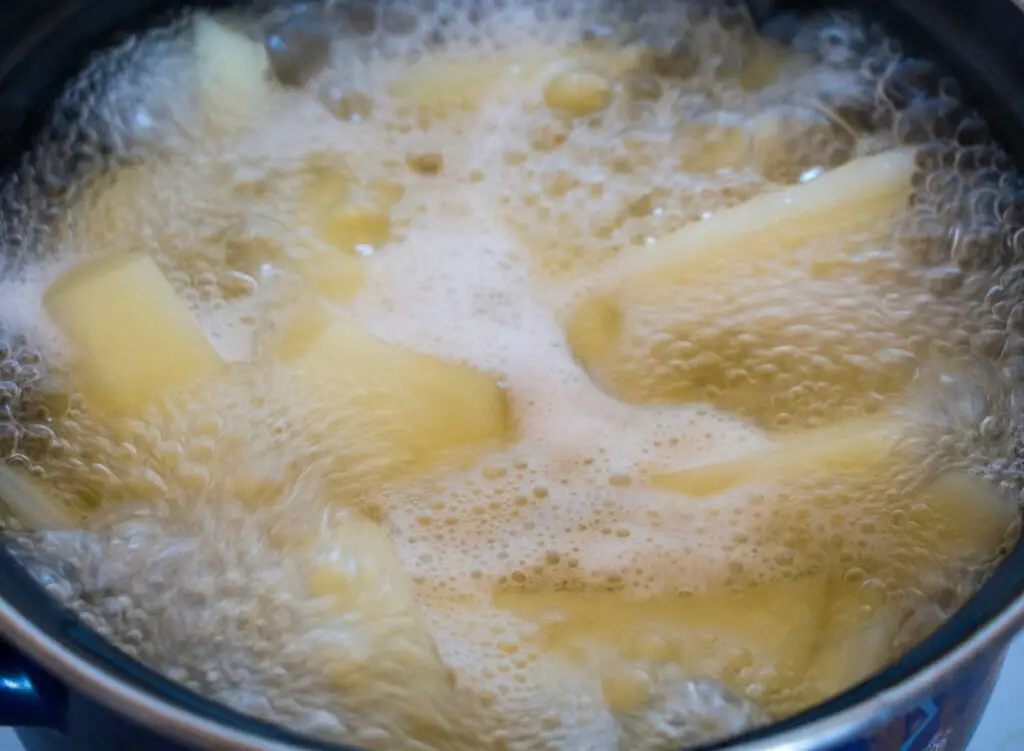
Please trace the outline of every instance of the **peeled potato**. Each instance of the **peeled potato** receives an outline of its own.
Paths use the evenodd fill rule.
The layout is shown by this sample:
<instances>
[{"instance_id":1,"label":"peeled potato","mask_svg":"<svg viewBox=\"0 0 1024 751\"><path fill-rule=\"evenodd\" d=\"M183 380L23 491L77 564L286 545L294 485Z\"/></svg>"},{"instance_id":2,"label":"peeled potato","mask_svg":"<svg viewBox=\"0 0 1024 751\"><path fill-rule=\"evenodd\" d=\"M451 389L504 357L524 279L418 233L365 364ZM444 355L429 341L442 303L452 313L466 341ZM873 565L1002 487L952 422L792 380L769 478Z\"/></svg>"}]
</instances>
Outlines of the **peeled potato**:
<instances>
[{"instance_id":1,"label":"peeled potato","mask_svg":"<svg viewBox=\"0 0 1024 751\"><path fill-rule=\"evenodd\" d=\"M390 91L393 96L411 104L443 112L450 109L474 109L487 100L501 99L522 92L529 92L547 65L556 58L553 50L539 46L535 48L511 51L487 58L448 58L429 55L411 67L405 77L391 85Z\"/></svg>"},{"instance_id":2,"label":"peeled potato","mask_svg":"<svg viewBox=\"0 0 1024 751\"><path fill-rule=\"evenodd\" d=\"M73 528L80 519L78 514L65 503L53 495L38 483L7 465L0 463L0 501L25 528L31 530L57 530Z\"/></svg>"},{"instance_id":3,"label":"peeled potato","mask_svg":"<svg viewBox=\"0 0 1024 751\"><path fill-rule=\"evenodd\" d=\"M748 263L791 256L810 240L823 235L855 235L878 225L889 227L896 211L910 194L915 155L909 150L898 150L860 159L826 173L812 182L766 193L738 206L721 211L706 220L692 223L661 239L650 248L638 254L627 254L606 265L598 278L606 294L641 295L653 285L660 286L699 281L702 273L735 262Z\"/></svg>"},{"instance_id":4,"label":"peeled potato","mask_svg":"<svg viewBox=\"0 0 1024 751\"><path fill-rule=\"evenodd\" d=\"M471 452L505 439L510 428L505 394L494 377L468 366L450 362L379 339L346 320L318 310L297 317L283 333L270 356L291 364L311 401L320 411L336 415L349 434L345 453L362 450L372 455L375 463L396 470L426 466L454 453Z\"/></svg>"},{"instance_id":5,"label":"peeled potato","mask_svg":"<svg viewBox=\"0 0 1024 751\"><path fill-rule=\"evenodd\" d=\"M797 692L792 709L796 711L819 703L865 680L888 664L893 642L902 622L903 610L898 603L888 602L879 590L857 584L837 584L829 588L823 626L804 681L804 689Z\"/></svg>"},{"instance_id":6,"label":"peeled potato","mask_svg":"<svg viewBox=\"0 0 1024 751\"><path fill-rule=\"evenodd\" d=\"M833 477L867 472L896 455L897 443L908 427L894 419L880 417L875 419L853 419L826 428L804 431L784 437L777 445L750 456L695 467L677 472L653 475L651 483L662 489L698 497L712 495L747 483L770 483L804 478L810 475L821 474Z\"/></svg>"},{"instance_id":7,"label":"peeled potato","mask_svg":"<svg viewBox=\"0 0 1024 751\"><path fill-rule=\"evenodd\" d=\"M467 56L462 58L428 57L413 65L407 75L390 86L390 93L401 100L438 113L456 110L474 110L486 101L499 101L513 97L534 98L546 97L544 75L549 69L554 80L560 78L553 67L557 64L573 67L582 66L602 75L617 76L638 65L640 53L637 49L600 49L584 44L565 50L539 44L526 45L485 58ZM579 87L566 80L554 98L557 102L567 104L566 110L591 110L604 108L610 99L610 88L599 82L597 86ZM584 83L595 80L588 76Z\"/></svg>"},{"instance_id":8,"label":"peeled potato","mask_svg":"<svg viewBox=\"0 0 1024 751\"><path fill-rule=\"evenodd\" d=\"M347 519L330 529L313 553L316 562L307 570L307 585L310 596L327 600L332 626L319 655L325 673L345 697L348 707L359 706L372 717L386 712L390 716L389 727L404 727L415 733L420 740L426 737L447 738L459 733L453 673L444 665L417 607L413 582L402 568L393 542L382 528L368 521Z\"/></svg>"},{"instance_id":9,"label":"peeled potato","mask_svg":"<svg viewBox=\"0 0 1024 751\"><path fill-rule=\"evenodd\" d=\"M770 712L788 686L799 680L807 670L821 623L826 595L826 582L819 577L754 586L738 592L631 601L616 593L537 593L503 592L495 595L495 604L538 622L543 645L597 670L617 711L629 711L646 698L643 684L628 680L629 665L678 664L687 675L715 677L743 694L758 684L756 701Z\"/></svg>"},{"instance_id":10,"label":"peeled potato","mask_svg":"<svg viewBox=\"0 0 1024 751\"><path fill-rule=\"evenodd\" d=\"M194 23L194 51L197 69L200 102L204 112L217 127L234 127L246 124L265 104L269 95L268 79L269 63L263 45L207 16L197 16Z\"/></svg>"},{"instance_id":11,"label":"peeled potato","mask_svg":"<svg viewBox=\"0 0 1024 751\"><path fill-rule=\"evenodd\" d=\"M915 523L915 527L925 539L919 542L922 548L941 551L944 555L977 562L985 560L994 555L1019 520L1020 512L1016 504L1001 496L995 487L979 477L957 472L948 472L926 487L909 512Z\"/></svg>"},{"instance_id":12,"label":"peeled potato","mask_svg":"<svg viewBox=\"0 0 1024 751\"><path fill-rule=\"evenodd\" d=\"M368 620L405 616L418 620L413 586L402 567L392 540L379 525L365 520L349 519L331 529L326 551L308 571L307 586L312 597L330 598L333 612L340 616L350 612Z\"/></svg>"},{"instance_id":13,"label":"peeled potato","mask_svg":"<svg viewBox=\"0 0 1024 751\"><path fill-rule=\"evenodd\" d=\"M849 259L856 255L861 266L892 263L887 256L875 254L875 248L891 234L893 217L909 194L914 163L912 152L898 151L862 159L826 173L810 183L768 193L670 234L645 251L620 256L602 268L567 320L567 337L574 353L588 371L618 397L634 402L678 402L708 399L718 407L746 414L770 426L780 412L799 420L826 407L833 412L874 392L883 395L900 391L917 372L914 357L905 351L922 303L911 295L895 301L884 297L876 280L855 277ZM791 393L797 404L780 406L777 399Z\"/></svg>"},{"instance_id":14,"label":"peeled potato","mask_svg":"<svg viewBox=\"0 0 1024 751\"><path fill-rule=\"evenodd\" d=\"M87 398L91 408L111 416L136 416L148 406L157 403L166 395L196 381L217 374L223 361L151 258L145 255L125 254L85 263L68 271L50 286L44 297L44 307L72 344L76 358L72 376Z\"/></svg>"}]
</instances>

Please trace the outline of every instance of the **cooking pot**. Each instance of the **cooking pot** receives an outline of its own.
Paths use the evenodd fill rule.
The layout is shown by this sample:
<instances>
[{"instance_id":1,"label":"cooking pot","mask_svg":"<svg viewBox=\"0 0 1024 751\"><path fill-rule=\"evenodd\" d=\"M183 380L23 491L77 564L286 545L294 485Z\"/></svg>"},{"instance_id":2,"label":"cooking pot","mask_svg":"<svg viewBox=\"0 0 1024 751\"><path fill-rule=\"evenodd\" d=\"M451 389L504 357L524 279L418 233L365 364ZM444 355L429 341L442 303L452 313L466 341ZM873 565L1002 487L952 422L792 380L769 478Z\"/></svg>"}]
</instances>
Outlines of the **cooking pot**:
<instances>
[{"instance_id":1,"label":"cooking pot","mask_svg":"<svg viewBox=\"0 0 1024 751\"><path fill-rule=\"evenodd\" d=\"M0 669L0 722L14 727L29 751L113 751L117 750L174 751L185 749L344 749L308 739L242 715L197 696L125 656L48 597L6 551L0 550ZM1019 543L974 597L937 632L887 669L828 702L792 718L701 751L730 748L751 751L961 751L966 747L989 699L1010 638L1024 625L1024 544ZM179 0L37 0L37 4L10 2L0 4L0 168L11 169L40 128L64 82L82 68L90 53L186 4ZM854 0L850 3L884 26L912 52L936 59L961 80L968 102L984 114L998 140L1012 154L1024 160L1024 3L1013 0ZM798 10L808 3L754 3L755 15Z\"/></svg>"}]
</instances>

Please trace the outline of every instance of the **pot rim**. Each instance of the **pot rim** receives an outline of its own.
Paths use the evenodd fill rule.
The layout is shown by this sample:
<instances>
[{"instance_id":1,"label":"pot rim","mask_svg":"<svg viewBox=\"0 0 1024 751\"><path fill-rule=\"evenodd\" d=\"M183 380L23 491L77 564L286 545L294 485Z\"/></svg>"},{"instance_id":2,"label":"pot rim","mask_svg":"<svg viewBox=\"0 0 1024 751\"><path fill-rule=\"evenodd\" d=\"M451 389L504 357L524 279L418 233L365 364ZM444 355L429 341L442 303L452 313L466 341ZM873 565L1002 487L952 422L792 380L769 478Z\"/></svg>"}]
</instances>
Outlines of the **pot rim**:
<instances>
[{"instance_id":1,"label":"pot rim","mask_svg":"<svg viewBox=\"0 0 1024 751\"><path fill-rule=\"evenodd\" d=\"M300 746L259 736L189 712L115 677L83 657L74 653L45 632L5 599L0 598L0 632L41 666L72 688L109 709L175 741L190 744L198 748L225 751L293 751ZM931 695L938 683L967 666L984 651L1009 641L1015 631L1024 628L1024 593L1021 593L999 614L937 660L898 683L856 705L770 737L743 742L731 747L738 751L813 751L856 737Z\"/></svg>"}]
</instances>

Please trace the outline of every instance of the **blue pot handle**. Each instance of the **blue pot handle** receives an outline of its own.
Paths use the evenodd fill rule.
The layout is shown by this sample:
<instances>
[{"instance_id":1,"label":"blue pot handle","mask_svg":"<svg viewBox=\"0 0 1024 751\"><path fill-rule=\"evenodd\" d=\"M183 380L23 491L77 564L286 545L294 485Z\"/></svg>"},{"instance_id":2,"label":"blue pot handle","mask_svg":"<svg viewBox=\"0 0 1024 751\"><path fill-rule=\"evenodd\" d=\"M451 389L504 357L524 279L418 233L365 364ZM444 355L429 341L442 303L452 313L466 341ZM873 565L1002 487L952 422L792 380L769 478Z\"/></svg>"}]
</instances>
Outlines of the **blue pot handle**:
<instances>
[{"instance_id":1,"label":"blue pot handle","mask_svg":"<svg viewBox=\"0 0 1024 751\"><path fill-rule=\"evenodd\" d=\"M13 647L0 639L0 726L17 727L37 727L59 729L63 727L66 715L67 697L66 688L27 659Z\"/></svg>"}]
</instances>

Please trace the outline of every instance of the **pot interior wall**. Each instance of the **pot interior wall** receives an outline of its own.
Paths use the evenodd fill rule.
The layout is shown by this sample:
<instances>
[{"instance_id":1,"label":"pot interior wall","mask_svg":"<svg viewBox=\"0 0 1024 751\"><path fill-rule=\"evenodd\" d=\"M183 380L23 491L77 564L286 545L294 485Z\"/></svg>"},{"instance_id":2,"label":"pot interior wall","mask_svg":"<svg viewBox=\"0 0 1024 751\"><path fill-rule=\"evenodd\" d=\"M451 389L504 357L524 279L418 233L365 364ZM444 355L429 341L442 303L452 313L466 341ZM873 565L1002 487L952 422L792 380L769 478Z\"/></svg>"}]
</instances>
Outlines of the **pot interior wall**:
<instances>
[{"instance_id":1,"label":"pot interior wall","mask_svg":"<svg viewBox=\"0 0 1024 751\"><path fill-rule=\"evenodd\" d=\"M180 0L47 0L39 6L9 2L0 7L0 168L12 168L48 114L64 82L83 66L91 52L188 4ZM1024 78L1014 74L1024 68L1024 11L1011 0L865 0L858 2L831 3L857 8L884 25L891 34L903 40L911 52L936 59L961 80L969 102L985 115L997 139L1024 165ZM0 550L0 591L9 602L69 650L101 666L115 677L201 716L310 749L339 748L308 741L271 726L244 717L181 688L121 654L52 601L4 550ZM1019 544L968 605L928 640L878 676L825 704L747 738L763 737L781 729L791 729L858 703L941 658L1024 593L1024 544ZM767 15L768 7L796 12L822 3L786 0L775 3L753 0L755 14ZM211 0L200 5L229 6L228 0Z\"/></svg>"}]
</instances>

